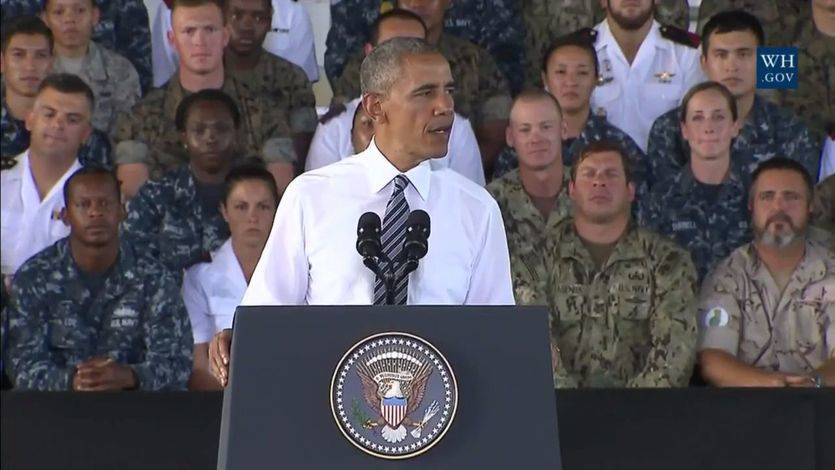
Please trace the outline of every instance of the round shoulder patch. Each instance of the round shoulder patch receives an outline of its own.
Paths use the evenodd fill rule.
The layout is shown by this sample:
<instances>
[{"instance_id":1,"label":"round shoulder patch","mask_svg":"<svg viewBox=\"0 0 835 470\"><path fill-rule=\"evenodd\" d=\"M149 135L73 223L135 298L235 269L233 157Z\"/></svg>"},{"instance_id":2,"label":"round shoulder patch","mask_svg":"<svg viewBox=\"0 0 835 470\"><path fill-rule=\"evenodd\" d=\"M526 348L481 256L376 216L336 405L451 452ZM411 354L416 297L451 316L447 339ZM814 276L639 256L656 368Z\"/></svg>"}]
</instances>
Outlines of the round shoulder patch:
<instances>
[{"instance_id":1,"label":"round shoulder patch","mask_svg":"<svg viewBox=\"0 0 835 470\"><path fill-rule=\"evenodd\" d=\"M704 326L708 328L715 327L722 327L727 325L729 321L729 314L723 307L717 306L706 311L704 319Z\"/></svg>"},{"instance_id":2,"label":"round shoulder patch","mask_svg":"<svg viewBox=\"0 0 835 470\"><path fill-rule=\"evenodd\" d=\"M368 454L387 459L404 459L421 454L439 442L449 428L456 413L458 398L457 382L446 358L426 340L408 333L390 332L371 336L360 341L343 356L336 368L331 385L331 408L339 429L352 444Z\"/></svg>"}]
</instances>

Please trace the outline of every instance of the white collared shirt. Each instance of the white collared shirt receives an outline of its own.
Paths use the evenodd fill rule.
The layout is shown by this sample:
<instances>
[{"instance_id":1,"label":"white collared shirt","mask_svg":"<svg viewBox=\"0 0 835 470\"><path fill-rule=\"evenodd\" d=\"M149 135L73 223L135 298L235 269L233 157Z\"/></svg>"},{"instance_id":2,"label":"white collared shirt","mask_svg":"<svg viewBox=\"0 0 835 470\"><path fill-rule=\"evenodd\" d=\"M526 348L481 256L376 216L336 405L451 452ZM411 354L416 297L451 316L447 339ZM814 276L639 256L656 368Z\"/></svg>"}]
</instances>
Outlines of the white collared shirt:
<instances>
[{"instance_id":1,"label":"white collared shirt","mask_svg":"<svg viewBox=\"0 0 835 470\"><path fill-rule=\"evenodd\" d=\"M60 218L61 211L65 206L62 187L69 176L81 167L77 159L48 192L41 201L29 164L29 149L17 157L18 163L13 168L0 172L0 256L3 275L11 275L30 257L61 239L69 235L69 229Z\"/></svg>"},{"instance_id":2,"label":"white collared shirt","mask_svg":"<svg viewBox=\"0 0 835 470\"><path fill-rule=\"evenodd\" d=\"M302 174L289 185L280 202L270 236L241 305L326 305L373 304L374 275L363 263L356 249L358 219L365 212L372 211L383 217L394 186L392 180L401 173L383 156L373 140L364 152L319 169ZM428 160L405 173L410 182L404 191L411 210L423 209L432 218L428 254L421 260L418 269L409 275L407 304L454 305L514 305L507 244L501 214L497 204L486 190L448 168L433 170Z\"/></svg>"},{"instance_id":3,"label":"white collared shirt","mask_svg":"<svg viewBox=\"0 0 835 470\"><path fill-rule=\"evenodd\" d=\"M216 332L232 327L235 310L240 303L247 286L244 274L233 250L230 238L217 250L213 253L211 262L197 264L186 270L183 282L183 299L190 318L195 344L209 342Z\"/></svg>"},{"instance_id":4,"label":"white collared shirt","mask_svg":"<svg viewBox=\"0 0 835 470\"><path fill-rule=\"evenodd\" d=\"M661 36L659 23L653 19L652 26L630 66L609 28L607 19L595 26L597 37L595 47L597 51L601 83L595 89L591 98L592 111L598 113L604 110L608 121L625 132L646 152L649 132L654 121L662 114L678 106L683 95L694 85L706 80L700 66L698 49L678 44Z\"/></svg>"},{"instance_id":5,"label":"white collared shirt","mask_svg":"<svg viewBox=\"0 0 835 470\"><path fill-rule=\"evenodd\" d=\"M304 6L299 3L288 0L272 0L274 13L272 18L271 31L268 31L262 46L265 50L297 65L303 69L311 82L318 81L319 73L315 52L314 37L310 18ZM168 41L167 34L171 29L171 11L164 2L160 2L151 26L153 86L160 87L166 83L177 70L179 59L177 53Z\"/></svg>"},{"instance_id":6,"label":"white collared shirt","mask_svg":"<svg viewBox=\"0 0 835 470\"><path fill-rule=\"evenodd\" d=\"M355 154L351 138L351 134L355 113L361 102L361 98L357 98L345 104L346 110L323 124L318 125L310 146L305 165L305 171L317 169ZM429 160L433 169L448 168L456 171L481 186L485 186L485 179L480 150L470 121L457 113L455 113L453 124L448 145L448 152L444 157Z\"/></svg>"}]
</instances>

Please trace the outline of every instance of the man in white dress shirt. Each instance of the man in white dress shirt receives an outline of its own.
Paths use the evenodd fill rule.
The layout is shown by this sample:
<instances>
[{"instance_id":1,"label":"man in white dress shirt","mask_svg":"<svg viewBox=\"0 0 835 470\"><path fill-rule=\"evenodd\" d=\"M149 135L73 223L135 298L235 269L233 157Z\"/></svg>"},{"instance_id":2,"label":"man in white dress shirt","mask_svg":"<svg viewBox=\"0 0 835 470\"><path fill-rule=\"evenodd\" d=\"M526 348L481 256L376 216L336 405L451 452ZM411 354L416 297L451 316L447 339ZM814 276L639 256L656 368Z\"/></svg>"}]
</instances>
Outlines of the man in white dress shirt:
<instances>
[{"instance_id":1,"label":"man in white dress shirt","mask_svg":"<svg viewBox=\"0 0 835 470\"><path fill-rule=\"evenodd\" d=\"M16 159L16 165L0 174L0 256L4 281L18 269L28 258L69 234L69 228L61 220L61 212L64 208L63 185L67 178L81 166L77 158L78 149L92 131L91 122L93 103L93 92L79 77L69 74L55 74L46 78L42 83L32 109L25 121L27 129L31 132L30 147Z\"/></svg>"},{"instance_id":2,"label":"man in white dress shirt","mask_svg":"<svg viewBox=\"0 0 835 470\"><path fill-rule=\"evenodd\" d=\"M345 111L318 125L310 146L305 166L306 171L316 169L335 162L352 155L362 152L366 148L356 149L352 144L352 136L354 132L354 124L357 113L361 113L361 96L345 104ZM448 167L460 173L478 184L484 186L485 180L480 150L470 121L456 113L445 156L429 160L434 168ZM376 30L371 34L371 41L365 45L366 55L379 44L395 37L426 38L426 28L420 17L406 10L393 10L380 17L373 26Z\"/></svg>"},{"instance_id":3,"label":"man in white dress shirt","mask_svg":"<svg viewBox=\"0 0 835 470\"><path fill-rule=\"evenodd\" d=\"M391 232L406 219L406 212L422 209L432 218L427 253L416 270L395 285L397 304L514 305L507 244L500 209L486 190L448 168L433 170L428 159L445 153L454 117L452 91L454 86L448 62L437 50L418 38L395 38L377 47L363 62L361 72L362 104L374 122L375 137L365 152L295 178L283 195L269 239L241 305L335 305L380 303L380 280L365 266L355 247L357 220L368 211L381 215L383 249L391 258L405 231ZM229 360L230 329L216 334L209 347L212 372L225 384Z\"/></svg>"},{"instance_id":4,"label":"man in white dress shirt","mask_svg":"<svg viewBox=\"0 0 835 470\"><path fill-rule=\"evenodd\" d=\"M646 152L650 128L657 117L678 105L681 98L692 86L705 80L699 61L698 36L676 28L659 24L653 17L655 7L654 0L607 0L607 17L593 29L600 70L598 84L592 96L592 109L597 115L604 114L609 122L627 133Z\"/></svg>"}]
</instances>

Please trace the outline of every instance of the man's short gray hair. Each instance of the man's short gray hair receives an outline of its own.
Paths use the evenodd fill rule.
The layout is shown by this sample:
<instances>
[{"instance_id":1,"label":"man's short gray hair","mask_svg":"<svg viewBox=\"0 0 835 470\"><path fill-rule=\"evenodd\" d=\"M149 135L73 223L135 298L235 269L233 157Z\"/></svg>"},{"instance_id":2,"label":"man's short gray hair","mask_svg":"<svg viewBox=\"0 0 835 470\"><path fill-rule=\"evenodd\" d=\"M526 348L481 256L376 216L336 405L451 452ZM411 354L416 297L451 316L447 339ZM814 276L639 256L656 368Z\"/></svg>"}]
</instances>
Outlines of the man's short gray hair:
<instances>
[{"instance_id":1,"label":"man's short gray hair","mask_svg":"<svg viewBox=\"0 0 835 470\"><path fill-rule=\"evenodd\" d=\"M400 74L403 58L408 55L438 53L437 49L420 38L393 38L378 45L363 61L361 65L360 78L361 89L362 93L377 93L383 95L387 95L396 81Z\"/></svg>"}]
</instances>

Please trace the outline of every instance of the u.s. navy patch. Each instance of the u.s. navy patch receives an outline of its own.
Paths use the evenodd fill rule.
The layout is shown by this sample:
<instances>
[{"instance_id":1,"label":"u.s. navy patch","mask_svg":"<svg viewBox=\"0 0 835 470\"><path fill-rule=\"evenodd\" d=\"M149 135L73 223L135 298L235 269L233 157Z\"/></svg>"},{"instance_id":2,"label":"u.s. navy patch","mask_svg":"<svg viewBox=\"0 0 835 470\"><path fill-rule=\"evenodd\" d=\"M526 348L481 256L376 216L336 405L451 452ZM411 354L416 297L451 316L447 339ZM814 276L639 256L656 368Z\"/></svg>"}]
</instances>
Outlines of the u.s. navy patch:
<instances>
[{"instance_id":1,"label":"u.s. navy patch","mask_svg":"<svg viewBox=\"0 0 835 470\"><path fill-rule=\"evenodd\" d=\"M440 441L450 427L456 412L458 398L457 383L452 370L445 357L432 345L424 339L406 333L390 332L371 336L360 341L345 354L337 366L331 383L331 405L337 425L348 440L363 451L375 456L388 459L404 459L421 454Z\"/></svg>"},{"instance_id":2,"label":"u.s. navy patch","mask_svg":"<svg viewBox=\"0 0 835 470\"><path fill-rule=\"evenodd\" d=\"M727 325L729 321L729 314L723 307L718 306L710 309L706 312L704 322L705 327L723 327Z\"/></svg>"}]
</instances>

